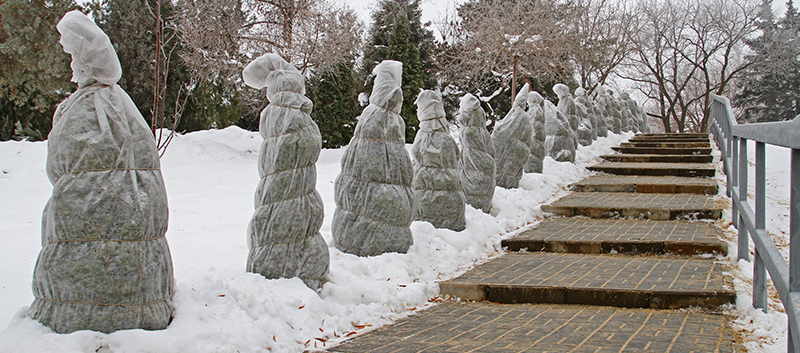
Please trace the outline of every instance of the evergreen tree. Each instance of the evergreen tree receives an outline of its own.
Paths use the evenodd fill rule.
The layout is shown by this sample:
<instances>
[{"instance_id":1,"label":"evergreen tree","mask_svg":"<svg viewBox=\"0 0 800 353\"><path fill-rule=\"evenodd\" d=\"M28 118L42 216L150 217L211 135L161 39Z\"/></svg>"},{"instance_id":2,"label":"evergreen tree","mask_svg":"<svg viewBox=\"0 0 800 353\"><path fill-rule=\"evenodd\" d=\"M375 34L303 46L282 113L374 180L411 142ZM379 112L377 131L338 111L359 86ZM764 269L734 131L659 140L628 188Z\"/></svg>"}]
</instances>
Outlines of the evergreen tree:
<instances>
[{"instance_id":1,"label":"evergreen tree","mask_svg":"<svg viewBox=\"0 0 800 353\"><path fill-rule=\"evenodd\" d=\"M787 13L782 19L776 20L771 11L771 0L765 0L762 4L762 9L758 26L762 33L759 37L745 42L754 53L745 58L751 63L743 76L740 93L735 97L734 105L742 107L744 113L740 120L747 122L760 122L790 120L800 115L800 15L792 0L787 1Z\"/></svg>"},{"instance_id":2,"label":"evergreen tree","mask_svg":"<svg viewBox=\"0 0 800 353\"><path fill-rule=\"evenodd\" d=\"M421 88L424 88L423 83L422 67L418 48L410 41L411 33L409 23L405 13L399 12L397 16L388 45L386 59L399 61L403 63L402 87L403 95L403 103L401 114L405 122L406 134L406 142L413 142L419 127L419 121L417 115L416 107L414 103L418 95Z\"/></svg>"},{"instance_id":3,"label":"evergreen tree","mask_svg":"<svg viewBox=\"0 0 800 353\"><path fill-rule=\"evenodd\" d=\"M359 81L367 83L364 92L371 92L372 80L370 76L374 67L384 59L403 61L403 78L402 86L404 97L403 108L401 114L406 124L406 141L412 143L414 138L418 124L414 102L421 88L432 88L437 86L435 73L436 69L433 59L434 45L433 32L427 28L430 24L421 22L420 0L379 0L378 8L372 15L373 22L369 31L369 40L364 51L363 66Z\"/></svg>"},{"instance_id":4,"label":"evergreen tree","mask_svg":"<svg viewBox=\"0 0 800 353\"><path fill-rule=\"evenodd\" d=\"M347 145L352 137L356 124L356 118L360 113L360 108L358 104L353 65L352 63L342 63L324 68L310 79L307 96L315 103L311 115L312 119L316 122L320 130L323 148L335 148Z\"/></svg>"},{"instance_id":5,"label":"evergreen tree","mask_svg":"<svg viewBox=\"0 0 800 353\"><path fill-rule=\"evenodd\" d=\"M70 57L63 50L59 42L60 36L55 26L65 13L78 7L73 0L2 0L0 4L0 73L0 141L26 138L34 140L41 140L46 138L52 126L52 118L56 105L68 95L75 87L71 81Z\"/></svg>"}]
</instances>

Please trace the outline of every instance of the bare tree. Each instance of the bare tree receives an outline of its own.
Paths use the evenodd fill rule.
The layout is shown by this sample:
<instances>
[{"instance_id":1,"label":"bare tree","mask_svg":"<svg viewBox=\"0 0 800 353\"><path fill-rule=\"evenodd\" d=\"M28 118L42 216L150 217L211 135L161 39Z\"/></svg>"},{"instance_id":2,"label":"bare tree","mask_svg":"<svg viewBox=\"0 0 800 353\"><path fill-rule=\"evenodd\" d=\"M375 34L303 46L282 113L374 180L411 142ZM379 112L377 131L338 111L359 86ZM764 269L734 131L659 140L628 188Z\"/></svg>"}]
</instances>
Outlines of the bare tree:
<instances>
[{"instance_id":1,"label":"bare tree","mask_svg":"<svg viewBox=\"0 0 800 353\"><path fill-rule=\"evenodd\" d=\"M598 0L575 0L576 20L568 25L572 33L571 37L576 39L577 49L573 51L573 62L582 87L586 89L590 95L598 85L605 84L607 79L613 76L618 67L630 53L632 34L628 27L632 20L633 15L629 9L630 3L626 1Z\"/></svg>"},{"instance_id":2,"label":"bare tree","mask_svg":"<svg viewBox=\"0 0 800 353\"><path fill-rule=\"evenodd\" d=\"M624 70L619 76L641 84L637 87L651 102L649 115L660 118L666 131L706 131L712 94L723 94L733 86L729 84L738 77L748 64L741 59L744 40L754 32L757 8L750 0L686 0L676 1L654 0L641 0L636 7L637 18L632 30L632 53Z\"/></svg>"},{"instance_id":3,"label":"bare tree","mask_svg":"<svg viewBox=\"0 0 800 353\"><path fill-rule=\"evenodd\" d=\"M572 72L568 58L573 49L573 41L565 27L574 13L569 5L553 0L514 1L506 0L473 0L460 5L457 15L446 21L443 33L445 45L440 59L443 70L449 84L459 87L464 91L478 93L486 87L498 86L492 97L498 96L510 87L513 93L516 88L518 76L547 80L568 80Z\"/></svg>"}]
</instances>

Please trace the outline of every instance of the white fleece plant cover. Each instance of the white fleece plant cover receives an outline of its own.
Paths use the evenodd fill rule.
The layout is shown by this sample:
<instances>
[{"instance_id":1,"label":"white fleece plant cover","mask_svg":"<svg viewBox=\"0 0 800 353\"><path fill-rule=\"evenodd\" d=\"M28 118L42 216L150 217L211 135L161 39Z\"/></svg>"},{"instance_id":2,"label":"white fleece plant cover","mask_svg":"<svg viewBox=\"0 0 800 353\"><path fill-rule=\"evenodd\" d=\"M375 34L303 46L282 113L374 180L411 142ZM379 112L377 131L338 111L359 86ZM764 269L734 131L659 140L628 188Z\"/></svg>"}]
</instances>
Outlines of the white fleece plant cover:
<instances>
[{"instance_id":1,"label":"white fleece plant cover","mask_svg":"<svg viewBox=\"0 0 800 353\"><path fill-rule=\"evenodd\" d=\"M32 286L34 299L27 314L59 333L89 330L108 333L125 329L163 330L169 324L173 310L171 299L174 292L173 266L165 234L168 221L168 204L157 148L150 129L130 98L116 83L121 75L120 64L108 37L87 17L78 11L67 12L57 26L64 50L72 56L73 79L80 87L58 106L53 119L53 127L48 139L47 174L53 186L52 196L45 206L42 223L42 248L34 269Z\"/></svg>"},{"instance_id":2,"label":"white fleece plant cover","mask_svg":"<svg viewBox=\"0 0 800 353\"><path fill-rule=\"evenodd\" d=\"M361 256L375 256L389 252L406 253L413 242L410 226L415 212L414 195L412 187L413 169L410 156L405 147L405 125L400 113L403 95L401 88L402 62L385 60L374 69L375 81L368 105L359 117L354 134L342 158L342 169L335 182L335 198L336 208L332 222L332 233L335 247L341 251Z\"/></svg>"},{"instance_id":3,"label":"white fleece plant cover","mask_svg":"<svg viewBox=\"0 0 800 353\"><path fill-rule=\"evenodd\" d=\"M574 98L565 84L557 84L553 87L553 91L559 96L558 108L567 118L573 131L575 132L575 142L583 146L587 146L591 144L592 140L591 135L591 127L586 125L585 114L579 110L579 108L575 103Z\"/></svg>"},{"instance_id":4,"label":"white fleece plant cover","mask_svg":"<svg viewBox=\"0 0 800 353\"><path fill-rule=\"evenodd\" d=\"M598 136L598 123L593 111L592 110L592 105L587 96L586 95L586 91L581 87L577 87L574 93L574 100L579 110L583 115L588 122L589 126L591 126L591 135L592 141L597 140Z\"/></svg>"},{"instance_id":5,"label":"white fleece plant cover","mask_svg":"<svg viewBox=\"0 0 800 353\"><path fill-rule=\"evenodd\" d=\"M576 103L584 107L591 117L593 124L593 137L595 140L599 137L607 137L608 133L608 129L605 118L602 115L602 113L598 107L588 96L585 89L579 87L575 92L575 99Z\"/></svg>"},{"instance_id":6,"label":"white fleece plant cover","mask_svg":"<svg viewBox=\"0 0 800 353\"><path fill-rule=\"evenodd\" d=\"M547 155L560 162L574 162L577 145L573 136L574 132L570 128L565 116L551 101L545 99L543 102L543 109L545 117L545 132L546 136L545 143L545 148Z\"/></svg>"},{"instance_id":7,"label":"white fleece plant cover","mask_svg":"<svg viewBox=\"0 0 800 353\"><path fill-rule=\"evenodd\" d=\"M480 210L487 213L491 210L495 186L495 171L494 150L491 136L486 127L486 117L477 97L468 93L460 99L458 122L460 127L460 142L462 147L461 156L461 163L462 183L467 203Z\"/></svg>"},{"instance_id":8,"label":"white fleece plant cover","mask_svg":"<svg viewBox=\"0 0 800 353\"><path fill-rule=\"evenodd\" d=\"M431 90L422 90L415 101L420 125L412 147L413 166L414 172L413 185L417 208L416 220L430 222L435 228L446 228L456 231L462 231L466 228L465 213L466 201L461 181L459 167L460 156L458 146L449 133L449 128L440 94Z\"/></svg>"},{"instance_id":9,"label":"white fleece plant cover","mask_svg":"<svg viewBox=\"0 0 800 353\"><path fill-rule=\"evenodd\" d=\"M534 91L528 95L528 114L530 118L533 131L533 137L528 160L524 166L524 173L543 173L543 162L546 154L545 147L545 142L546 138L545 131L545 119L543 107L543 98L538 92Z\"/></svg>"},{"instance_id":10,"label":"white fleece plant cover","mask_svg":"<svg viewBox=\"0 0 800 353\"><path fill-rule=\"evenodd\" d=\"M326 282L329 269L329 253L327 245L319 231L322 225L324 214L322 199L316 189L317 174L315 165L321 149L321 136L317 126L310 116L313 104L305 95L305 79L298 70L275 53L268 53L254 60L243 70L243 77L247 85L257 89L266 87L269 104L261 113L259 131L263 140L259 155L258 169L260 180L255 193L255 211L248 226L248 244L249 248L246 271L260 274L269 279L299 277L309 288L318 289Z\"/></svg>"},{"instance_id":11,"label":"white fleece plant cover","mask_svg":"<svg viewBox=\"0 0 800 353\"><path fill-rule=\"evenodd\" d=\"M518 93L508 114L497 123L492 134L492 140L494 148L496 169L495 176L497 186L509 189L519 187L519 181L523 174L524 165L528 159L533 138L532 124L525 110L530 86L526 83Z\"/></svg>"},{"instance_id":12,"label":"white fleece plant cover","mask_svg":"<svg viewBox=\"0 0 800 353\"><path fill-rule=\"evenodd\" d=\"M611 95L609 90L602 86L598 86L598 91L597 102L598 104L604 112L609 130L616 134L620 134L622 131L622 124L620 112L618 110Z\"/></svg>"}]
</instances>

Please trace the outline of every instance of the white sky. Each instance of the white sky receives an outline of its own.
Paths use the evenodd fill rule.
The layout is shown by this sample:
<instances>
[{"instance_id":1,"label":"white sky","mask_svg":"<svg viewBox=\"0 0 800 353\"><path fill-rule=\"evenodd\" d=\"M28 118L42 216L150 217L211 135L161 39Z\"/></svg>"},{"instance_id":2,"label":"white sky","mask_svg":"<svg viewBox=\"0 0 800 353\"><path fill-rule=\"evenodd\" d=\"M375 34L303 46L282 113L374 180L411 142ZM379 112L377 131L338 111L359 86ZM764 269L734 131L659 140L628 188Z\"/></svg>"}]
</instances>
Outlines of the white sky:
<instances>
[{"instance_id":1,"label":"white sky","mask_svg":"<svg viewBox=\"0 0 800 353\"><path fill-rule=\"evenodd\" d=\"M437 28L436 23L443 19L447 11L453 14L456 5L465 1L463 0L421 0L422 18L422 22L431 22L429 29L433 30L437 39L440 39L438 34L439 32ZM377 5L377 0L333 0L337 5L343 3L352 8L358 13L366 28L368 29L371 23L371 14L373 7Z\"/></svg>"}]
</instances>

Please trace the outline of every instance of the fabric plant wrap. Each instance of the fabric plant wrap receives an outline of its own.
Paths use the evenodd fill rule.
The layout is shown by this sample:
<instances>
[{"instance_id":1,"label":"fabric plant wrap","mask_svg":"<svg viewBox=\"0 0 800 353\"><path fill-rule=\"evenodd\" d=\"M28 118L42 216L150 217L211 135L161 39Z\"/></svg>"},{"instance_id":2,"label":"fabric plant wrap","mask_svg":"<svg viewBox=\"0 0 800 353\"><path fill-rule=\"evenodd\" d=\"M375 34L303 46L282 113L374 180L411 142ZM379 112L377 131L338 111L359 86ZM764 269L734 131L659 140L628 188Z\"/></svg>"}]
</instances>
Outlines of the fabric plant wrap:
<instances>
[{"instance_id":1,"label":"fabric plant wrap","mask_svg":"<svg viewBox=\"0 0 800 353\"><path fill-rule=\"evenodd\" d=\"M607 122L607 126L609 126L609 130L616 134L620 134L622 131L622 123L619 111L617 109L610 94L609 90L602 86L598 86L598 103L605 111Z\"/></svg>"},{"instance_id":2,"label":"fabric plant wrap","mask_svg":"<svg viewBox=\"0 0 800 353\"><path fill-rule=\"evenodd\" d=\"M546 136L545 133L545 117L543 107L543 98L537 91L532 91L528 96L528 114L530 118L533 131L533 137L529 157L523 168L525 173L543 173L543 161L546 154L545 147Z\"/></svg>"},{"instance_id":3,"label":"fabric plant wrap","mask_svg":"<svg viewBox=\"0 0 800 353\"><path fill-rule=\"evenodd\" d=\"M258 169L260 180L255 192L255 211L248 225L248 247L247 272L258 273L269 279L298 277L310 288L317 290L325 283L329 269L329 253L327 245L319 231L323 221L323 201L315 188L317 177L315 164L321 149L321 136L318 128L310 116L313 104L305 95L305 79L296 68L276 54L268 53L254 60L243 71L244 83L258 90L266 87L269 104L261 113L259 131L263 141L259 152Z\"/></svg>"},{"instance_id":4,"label":"fabric plant wrap","mask_svg":"<svg viewBox=\"0 0 800 353\"><path fill-rule=\"evenodd\" d=\"M607 137L607 133L608 131L605 119L597 105L590 99L586 93L586 90L582 88L578 88L575 92L575 99L576 103L581 105L585 108L592 118L593 124L593 137L595 140L599 137Z\"/></svg>"},{"instance_id":5,"label":"fabric plant wrap","mask_svg":"<svg viewBox=\"0 0 800 353\"><path fill-rule=\"evenodd\" d=\"M332 222L332 232L335 247L341 251L361 256L374 256L389 252L405 253L413 243L410 227L415 211L415 199L412 187L413 169L410 156L405 147L405 125L400 113L403 97L401 87L402 62L386 60L374 68L375 79L368 105L359 117L353 136L343 155L341 171L335 182L335 198L336 208Z\"/></svg>"},{"instance_id":6,"label":"fabric plant wrap","mask_svg":"<svg viewBox=\"0 0 800 353\"><path fill-rule=\"evenodd\" d=\"M598 118L595 116L591 102L589 101L585 90L581 87L576 88L574 96L575 102L579 109L585 116L588 120L591 127L591 131L592 141L597 140L598 136Z\"/></svg>"},{"instance_id":7,"label":"fabric plant wrap","mask_svg":"<svg viewBox=\"0 0 800 353\"><path fill-rule=\"evenodd\" d=\"M648 119L646 114L630 96L626 93L622 93L621 96L628 106L631 111L633 116L636 120L639 127L640 132L645 133L650 133L651 131L648 123Z\"/></svg>"},{"instance_id":8,"label":"fabric plant wrap","mask_svg":"<svg viewBox=\"0 0 800 353\"><path fill-rule=\"evenodd\" d=\"M495 187L495 170L494 151L491 136L486 127L486 120L484 112L477 97L468 93L460 99L458 122L460 126L461 162L462 183L467 203L480 210L487 213L490 211Z\"/></svg>"},{"instance_id":9,"label":"fabric plant wrap","mask_svg":"<svg viewBox=\"0 0 800 353\"><path fill-rule=\"evenodd\" d=\"M495 171L496 185L508 189L519 187L519 181L523 175L524 165L528 160L533 137L532 125L529 117L525 110L530 86L526 83L518 93L508 114L497 123L492 134L492 139L495 155L496 173Z\"/></svg>"},{"instance_id":10,"label":"fabric plant wrap","mask_svg":"<svg viewBox=\"0 0 800 353\"><path fill-rule=\"evenodd\" d=\"M569 128L569 124L562 112L558 110L556 106L546 98L543 102L543 107L545 118L545 132L546 136L545 143L545 150L547 155L560 162L574 162L575 156L576 145L572 136L574 132Z\"/></svg>"},{"instance_id":11,"label":"fabric plant wrap","mask_svg":"<svg viewBox=\"0 0 800 353\"><path fill-rule=\"evenodd\" d=\"M414 171L413 185L417 208L416 220L430 222L435 228L446 228L456 231L464 230L466 226L465 219L465 211L466 203L460 175L459 165L460 155L458 146L450 134L441 97L437 92L430 90L422 90L416 100L418 118L420 122L419 128L412 147L413 167Z\"/></svg>"},{"instance_id":12,"label":"fabric plant wrap","mask_svg":"<svg viewBox=\"0 0 800 353\"><path fill-rule=\"evenodd\" d=\"M553 91L557 94L559 99L558 108L567 118L572 129L575 133L574 137L575 143L584 146L588 146L591 142L591 127L585 125L584 116L583 112L580 111L574 100L574 99L567 86L563 84L557 84L553 87Z\"/></svg>"},{"instance_id":13,"label":"fabric plant wrap","mask_svg":"<svg viewBox=\"0 0 800 353\"><path fill-rule=\"evenodd\" d=\"M152 132L128 95L116 84L121 76L121 68L113 47L104 32L78 10L66 13L57 26L64 51L72 55L73 80L79 88L57 107L48 141L46 171L54 190L43 211L42 230L42 248L34 269L32 285L34 300L27 312L30 316L59 333L89 330L107 333L127 329L157 330L166 328L170 322L173 310L171 299L174 292L173 266L165 234L168 223L167 196L160 168L159 155Z\"/></svg>"}]
</instances>

